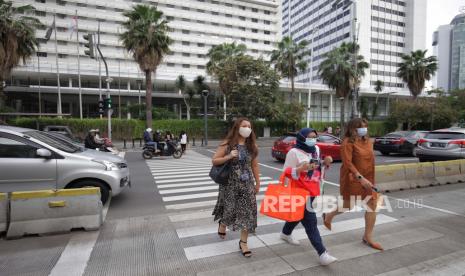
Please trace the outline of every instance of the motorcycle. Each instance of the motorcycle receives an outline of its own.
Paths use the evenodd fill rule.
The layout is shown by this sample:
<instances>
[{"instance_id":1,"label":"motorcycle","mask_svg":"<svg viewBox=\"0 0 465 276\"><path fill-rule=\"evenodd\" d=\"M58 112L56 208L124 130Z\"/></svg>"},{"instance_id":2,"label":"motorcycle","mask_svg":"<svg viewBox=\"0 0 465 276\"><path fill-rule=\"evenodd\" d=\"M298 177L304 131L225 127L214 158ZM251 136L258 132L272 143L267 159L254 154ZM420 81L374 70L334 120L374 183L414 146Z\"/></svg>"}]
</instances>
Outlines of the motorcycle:
<instances>
[{"instance_id":1,"label":"motorcycle","mask_svg":"<svg viewBox=\"0 0 465 276\"><path fill-rule=\"evenodd\" d=\"M145 159L152 159L153 157L168 156L173 156L173 158L177 159L181 158L182 154L182 152L179 144L176 143L171 141L166 141L168 142L158 142L159 148L163 148L160 151L156 152L155 147L154 145L144 145L143 149L142 156Z\"/></svg>"},{"instance_id":2,"label":"motorcycle","mask_svg":"<svg viewBox=\"0 0 465 276\"><path fill-rule=\"evenodd\" d=\"M119 152L114 146L112 143L112 141L108 138L102 137L104 143L98 148L96 150L104 152L108 152L113 154L118 156Z\"/></svg>"}]
</instances>

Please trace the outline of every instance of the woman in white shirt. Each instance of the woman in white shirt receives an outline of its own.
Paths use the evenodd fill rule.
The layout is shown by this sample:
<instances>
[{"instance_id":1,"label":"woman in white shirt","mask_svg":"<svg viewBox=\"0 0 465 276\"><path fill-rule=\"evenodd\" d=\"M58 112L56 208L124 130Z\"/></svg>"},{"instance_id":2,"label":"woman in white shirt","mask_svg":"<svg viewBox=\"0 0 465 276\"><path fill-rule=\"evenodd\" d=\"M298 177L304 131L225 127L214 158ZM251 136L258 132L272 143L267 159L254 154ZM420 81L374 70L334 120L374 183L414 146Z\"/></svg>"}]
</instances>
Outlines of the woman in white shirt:
<instances>
[{"instance_id":1,"label":"woman in white shirt","mask_svg":"<svg viewBox=\"0 0 465 276\"><path fill-rule=\"evenodd\" d=\"M284 172L286 176L294 180L293 184L310 192L310 202L308 202L304 212L304 217L301 221L291 222L286 222L281 233L280 238L293 245L300 245L299 241L292 236L292 232L296 226L301 222L304 227L307 235L311 243L319 255L319 260L322 265L328 265L338 260L329 254L323 244L317 225L317 218L315 212L312 208L312 204L315 197L320 195L320 190L319 181L321 176L320 165L320 148L316 145L317 137L317 133L314 129L308 128L303 128L297 135L297 141L295 147L288 152L284 166ZM328 168L332 161L330 156L324 158L325 159L322 165Z\"/></svg>"},{"instance_id":2,"label":"woman in white shirt","mask_svg":"<svg viewBox=\"0 0 465 276\"><path fill-rule=\"evenodd\" d=\"M187 143L187 135L185 131L182 131L180 135L180 142L183 155L184 154L186 149Z\"/></svg>"}]
</instances>

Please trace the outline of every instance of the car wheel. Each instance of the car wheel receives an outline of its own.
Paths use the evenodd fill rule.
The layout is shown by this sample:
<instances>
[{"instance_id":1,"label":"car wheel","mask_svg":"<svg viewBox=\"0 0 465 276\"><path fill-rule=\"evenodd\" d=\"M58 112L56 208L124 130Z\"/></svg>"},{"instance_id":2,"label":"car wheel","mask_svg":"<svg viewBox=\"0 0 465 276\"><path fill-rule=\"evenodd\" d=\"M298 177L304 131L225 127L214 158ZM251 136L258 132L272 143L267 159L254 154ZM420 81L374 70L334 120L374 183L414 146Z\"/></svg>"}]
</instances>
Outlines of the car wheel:
<instances>
[{"instance_id":1,"label":"car wheel","mask_svg":"<svg viewBox=\"0 0 465 276\"><path fill-rule=\"evenodd\" d=\"M182 155L182 151L180 150L176 150L173 154L173 158L177 159L181 158Z\"/></svg>"},{"instance_id":2,"label":"car wheel","mask_svg":"<svg viewBox=\"0 0 465 276\"><path fill-rule=\"evenodd\" d=\"M429 162L428 160L421 158L419 158L419 161L420 163Z\"/></svg>"},{"instance_id":3,"label":"car wheel","mask_svg":"<svg viewBox=\"0 0 465 276\"><path fill-rule=\"evenodd\" d=\"M381 154L384 156L389 156L390 154L390 152L382 151L381 150Z\"/></svg>"},{"instance_id":4,"label":"car wheel","mask_svg":"<svg viewBox=\"0 0 465 276\"><path fill-rule=\"evenodd\" d=\"M108 200L110 196L110 189L106 185L99 182L95 180L85 180L72 184L69 188L71 189L91 187L95 187L100 188L101 198L102 204L105 205L105 204Z\"/></svg>"},{"instance_id":5,"label":"car wheel","mask_svg":"<svg viewBox=\"0 0 465 276\"><path fill-rule=\"evenodd\" d=\"M153 155L152 155L151 151L147 150L144 150L142 153L142 157L145 159L152 159Z\"/></svg>"}]
</instances>

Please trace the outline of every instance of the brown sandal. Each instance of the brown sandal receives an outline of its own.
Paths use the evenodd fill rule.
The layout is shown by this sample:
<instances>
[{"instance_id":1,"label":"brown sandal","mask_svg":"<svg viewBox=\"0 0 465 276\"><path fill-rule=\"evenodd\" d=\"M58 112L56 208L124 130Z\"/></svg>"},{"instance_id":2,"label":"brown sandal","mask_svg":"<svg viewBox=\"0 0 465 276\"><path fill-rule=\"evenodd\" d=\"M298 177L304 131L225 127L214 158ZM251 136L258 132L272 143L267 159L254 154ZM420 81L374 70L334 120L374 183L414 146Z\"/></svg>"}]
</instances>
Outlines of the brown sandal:
<instances>
[{"instance_id":1,"label":"brown sandal","mask_svg":"<svg viewBox=\"0 0 465 276\"><path fill-rule=\"evenodd\" d=\"M218 230L218 234L221 239L225 239L226 233L224 232L220 232L221 222L219 222Z\"/></svg>"},{"instance_id":2,"label":"brown sandal","mask_svg":"<svg viewBox=\"0 0 465 276\"><path fill-rule=\"evenodd\" d=\"M326 213L323 213L322 215L323 223L327 229L331 231L332 229L332 227L331 223L327 223L326 218Z\"/></svg>"}]
</instances>

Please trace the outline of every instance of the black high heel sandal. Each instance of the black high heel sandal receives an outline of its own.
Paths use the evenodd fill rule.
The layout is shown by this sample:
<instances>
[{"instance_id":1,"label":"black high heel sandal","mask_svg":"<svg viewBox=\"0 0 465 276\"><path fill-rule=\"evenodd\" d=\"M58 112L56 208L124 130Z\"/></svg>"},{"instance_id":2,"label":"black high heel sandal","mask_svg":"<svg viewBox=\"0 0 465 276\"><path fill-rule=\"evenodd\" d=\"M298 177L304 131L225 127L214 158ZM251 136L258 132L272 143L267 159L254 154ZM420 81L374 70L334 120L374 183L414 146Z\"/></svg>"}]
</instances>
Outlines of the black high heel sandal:
<instances>
[{"instance_id":1,"label":"black high heel sandal","mask_svg":"<svg viewBox=\"0 0 465 276\"><path fill-rule=\"evenodd\" d=\"M241 243L246 244L247 244L247 242L243 242L241 239L239 242L239 248L243 256L248 258L252 256L252 252L250 251L246 251L244 252L241 246Z\"/></svg>"},{"instance_id":2,"label":"black high heel sandal","mask_svg":"<svg viewBox=\"0 0 465 276\"><path fill-rule=\"evenodd\" d=\"M220 232L221 222L219 222L218 230L218 234L221 239L224 239L226 235L226 233L224 232Z\"/></svg>"}]
</instances>

